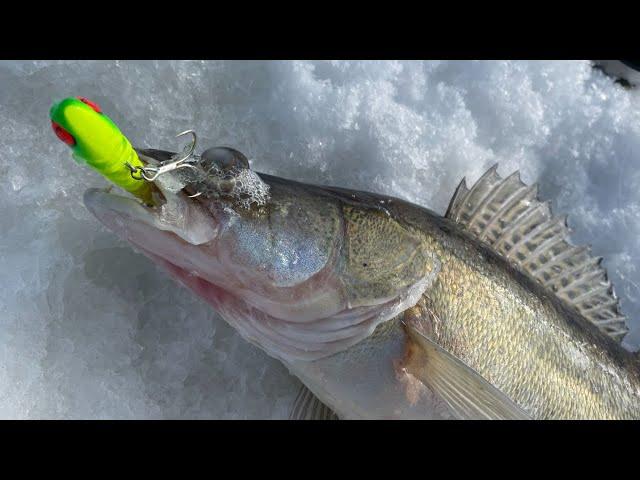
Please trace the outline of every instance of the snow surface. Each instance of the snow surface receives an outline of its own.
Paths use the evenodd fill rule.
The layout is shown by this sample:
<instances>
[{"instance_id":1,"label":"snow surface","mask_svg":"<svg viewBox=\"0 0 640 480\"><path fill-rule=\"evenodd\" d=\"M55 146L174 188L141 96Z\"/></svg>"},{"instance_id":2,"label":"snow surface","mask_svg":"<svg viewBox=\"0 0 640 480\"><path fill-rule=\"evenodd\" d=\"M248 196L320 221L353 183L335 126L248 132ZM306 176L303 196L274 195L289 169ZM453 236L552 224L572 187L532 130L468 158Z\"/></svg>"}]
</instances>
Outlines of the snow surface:
<instances>
[{"instance_id":1,"label":"snow surface","mask_svg":"<svg viewBox=\"0 0 640 480\"><path fill-rule=\"evenodd\" d=\"M567 212L576 243L589 243L605 261L632 328L625 345L635 349L640 343L640 168L640 93L622 88L585 61L318 62L78 61L0 62L0 418L285 418L299 384L282 365L246 343L204 304L104 228L82 206L83 189L107 184L98 174L75 167L67 147L53 135L47 113L53 101L78 94L95 100L137 146L171 149L181 145L172 136L193 127L201 138L200 151L207 146L227 144L247 154L256 170L296 179L392 194L443 212L462 175L473 182L496 160L503 175L520 168L525 182L540 181L542 197L552 200L555 212Z\"/></svg>"}]
</instances>

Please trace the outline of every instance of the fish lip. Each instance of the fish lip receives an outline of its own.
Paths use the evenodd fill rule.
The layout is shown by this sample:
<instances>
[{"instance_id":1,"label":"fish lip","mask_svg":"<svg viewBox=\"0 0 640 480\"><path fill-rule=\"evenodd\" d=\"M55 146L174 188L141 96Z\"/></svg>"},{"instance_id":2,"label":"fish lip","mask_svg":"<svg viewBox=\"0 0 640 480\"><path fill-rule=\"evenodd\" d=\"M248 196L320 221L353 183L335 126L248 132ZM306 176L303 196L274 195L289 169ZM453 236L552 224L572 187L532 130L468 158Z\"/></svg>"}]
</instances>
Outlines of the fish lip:
<instances>
[{"instance_id":1,"label":"fish lip","mask_svg":"<svg viewBox=\"0 0 640 480\"><path fill-rule=\"evenodd\" d=\"M197 202L193 202L182 193L176 193L160 188L165 200L151 207L144 205L137 199L109 193L104 190L94 188L86 191L83 197L86 208L100 221L112 230L130 240L129 232L137 229L137 225L143 224L154 231L171 232L184 242L194 246L200 245L211 242L217 237L219 229L219 221L210 211Z\"/></svg>"},{"instance_id":2,"label":"fish lip","mask_svg":"<svg viewBox=\"0 0 640 480\"><path fill-rule=\"evenodd\" d=\"M130 217L125 220L133 219L142 221L149 226L154 227L154 214L151 209L140 202L132 198L113 194L104 189L98 188L90 188L85 191L83 195L83 202L86 208L99 220L103 223L106 217L105 214L114 214L119 217Z\"/></svg>"}]
</instances>

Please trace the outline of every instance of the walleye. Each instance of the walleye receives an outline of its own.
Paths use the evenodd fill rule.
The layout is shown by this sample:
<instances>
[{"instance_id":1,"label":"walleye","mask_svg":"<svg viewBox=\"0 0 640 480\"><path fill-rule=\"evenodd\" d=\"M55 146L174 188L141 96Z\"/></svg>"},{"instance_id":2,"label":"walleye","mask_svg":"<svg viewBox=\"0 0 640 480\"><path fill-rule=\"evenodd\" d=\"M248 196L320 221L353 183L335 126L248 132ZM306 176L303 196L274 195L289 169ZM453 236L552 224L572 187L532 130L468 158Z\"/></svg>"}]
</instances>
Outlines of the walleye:
<instances>
[{"instance_id":1,"label":"walleye","mask_svg":"<svg viewBox=\"0 0 640 480\"><path fill-rule=\"evenodd\" d=\"M565 218L552 217L549 205L538 200L536 188L524 185L517 174L502 179L494 166L470 189L461 182L445 216L396 198L365 192L306 184L250 171L245 156L233 149L219 147L205 152L194 167L164 174L154 181L164 199L151 207L134 200L92 188L84 194L85 205L102 223L130 242L211 305L247 340L281 361L306 385L293 408L292 418L394 418L607 419L640 418L640 361L618 343L627 330L601 261L569 243ZM141 162L154 166L171 160L176 154L154 150L137 150ZM259 201L250 201L254 192L259 191Z\"/></svg>"}]
</instances>

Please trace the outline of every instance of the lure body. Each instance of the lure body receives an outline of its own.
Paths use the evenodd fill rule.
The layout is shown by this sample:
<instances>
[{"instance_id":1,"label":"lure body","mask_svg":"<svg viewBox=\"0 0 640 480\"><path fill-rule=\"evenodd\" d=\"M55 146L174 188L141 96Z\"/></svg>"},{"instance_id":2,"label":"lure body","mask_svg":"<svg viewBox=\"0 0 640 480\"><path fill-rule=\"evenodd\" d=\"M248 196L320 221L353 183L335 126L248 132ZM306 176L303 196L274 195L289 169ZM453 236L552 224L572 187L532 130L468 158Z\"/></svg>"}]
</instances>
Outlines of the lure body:
<instances>
[{"instance_id":1,"label":"lure body","mask_svg":"<svg viewBox=\"0 0 640 480\"><path fill-rule=\"evenodd\" d=\"M105 177L111 182L136 196L147 203L151 203L151 196L152 186L148 182L134 178L128 165L139 168L144 166L129 141L110 118L104 114L96 104L84 98L67 98L51 106L50 115L54 131L59 138L72 148L74 158L80 163L85 163Z\"/></svg>"}]
</instances>

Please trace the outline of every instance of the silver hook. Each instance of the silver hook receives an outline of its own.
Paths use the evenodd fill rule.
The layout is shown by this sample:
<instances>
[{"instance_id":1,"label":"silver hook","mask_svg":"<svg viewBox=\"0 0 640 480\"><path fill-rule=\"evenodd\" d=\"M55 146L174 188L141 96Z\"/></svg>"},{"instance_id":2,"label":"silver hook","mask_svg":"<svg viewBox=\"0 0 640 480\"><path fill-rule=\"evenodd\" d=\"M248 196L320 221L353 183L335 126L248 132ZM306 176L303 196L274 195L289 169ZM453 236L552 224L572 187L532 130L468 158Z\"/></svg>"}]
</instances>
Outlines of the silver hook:
<instances>
[{"instance_id":1,"label":"silver hook","mask_svg":"<svg viewBox=\"0 0 640 480\"><path fill-rule=\"evenodd\" d=\"M181 168L192 168L197 170L195 166L194 166L186 161L191 158L195 149L197 141L197 136L194 130L187 130L176 135L176 139L187 134L192 134L193 140L183 157L168 163L159 165L158 167L135 167L128 163L124 164L130 169L132 177L137 180L145 180L151 182L155 181L162 174ZM140 177L133 176L140 170Z\"/></svg>"},{"instance_id":2,"label":"silver hook","mask_svg":"<svg viewBox=\"0 0 640 480\"><path fill-rule=\"evenodd\" d=\"M174 162L175 164L185 161L193 155L197 141L197 137L196 132L190 129L176 135L175 139L188 134L191 134L193 138L191 145L187 151L186 155L182 158Z\"/></svg>"}]
</instances>

